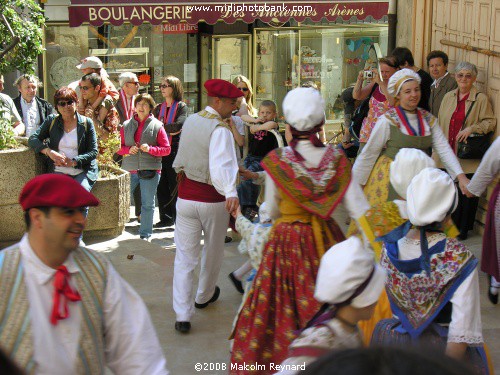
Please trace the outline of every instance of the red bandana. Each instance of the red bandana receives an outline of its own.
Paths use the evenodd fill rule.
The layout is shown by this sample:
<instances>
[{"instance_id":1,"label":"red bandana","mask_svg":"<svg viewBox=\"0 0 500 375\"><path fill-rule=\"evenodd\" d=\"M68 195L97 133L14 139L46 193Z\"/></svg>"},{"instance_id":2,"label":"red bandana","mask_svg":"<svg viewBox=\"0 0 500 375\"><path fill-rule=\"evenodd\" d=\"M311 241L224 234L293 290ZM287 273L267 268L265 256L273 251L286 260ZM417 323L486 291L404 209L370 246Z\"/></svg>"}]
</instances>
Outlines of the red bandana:
<instances>
[{"instance_id":1,"label":"red bandana","mask_svg":"<svg viewBox=\"0 0 500 375\"><path fill-rule=\"evenodd\" d=\"M69 315L68 305L68 301L79 301L82 299L77 291L72 289L69 284L70 274L65 266L61 266L57 268L54 280L54 292L52 313L50 319L50 323L57 326L58 320L66 319ZM62 295L63 301L63 312L61 315L60 308L60 299Z\"/></svg>"}]
</instances>

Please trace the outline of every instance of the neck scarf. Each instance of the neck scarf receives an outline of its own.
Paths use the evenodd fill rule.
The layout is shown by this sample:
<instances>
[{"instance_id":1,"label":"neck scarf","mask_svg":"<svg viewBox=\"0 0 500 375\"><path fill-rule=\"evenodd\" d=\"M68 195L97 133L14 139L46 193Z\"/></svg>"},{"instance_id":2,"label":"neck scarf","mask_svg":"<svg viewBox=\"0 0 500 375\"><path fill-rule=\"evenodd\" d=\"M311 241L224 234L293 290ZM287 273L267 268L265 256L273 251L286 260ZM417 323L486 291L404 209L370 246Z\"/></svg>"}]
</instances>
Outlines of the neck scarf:
<instances>
[{"instance_id":1,"label":"neck scarf","mask_svg":"<svg viewBox=\"0 0 500 375\"><path fill-rule=\"evenodd\" d=\"M303 157L296 149L298 142L303 137L308 136L309 141L316 147L326 147L318 138L317 134L321 129L325 122L322 123L309 130L305 131L299 131L291 126L291 131L293 138L290 145L296 157L301 161L305 160Z\"/></svg>"},{"instance_id":2,"label":"neck scarf","mask_svg":"<svg viewBox=\"0 0 500 375\"><path fill-rule=\"evenodd\" d=\"M125 93L123 89L122 88L119 92L121 100L122 101L125 113L124 112L126 120L129 120L133 115L135 111L134 102L134 95L130 100L130 104Z\"/></svg>"},{"instance_id":3,"label":"neck scarf","mask_svg":"<svg viewBox=\"0 0 500 375\"><path fill-rule=\"evenodd\" d=\"M78 291L72 289L69 284L70 274L65 266L61 266L57 268L54 279L54 287L53 306L50 321L52 325L57 325L58 321L65 319L69 317L68 300L73 302L82 300L78 292ZM61 298L63 305L63 311L61 314Z\"/></svg>"},{"instance_id":4,"label":"neck scarf","mask_svg":"<svg viewBox=\"0 0 500 375\"><path fill-rule=\"evenodd\" d=\"M159 114L158 119L164 123L162 124L170 124L174 122L176 117L178 108L179 102L174 100L169 110L167 112L167 105L166 101L162 103ZM167 133L170 144L171 143L172 137L170 133Z\"/></svg>"},{"instance_id":5,"label":"neck scarf","mask_svg":"<svg viewBox=\"0 0 500 375\"><path fill-rule=\"evenodd\" d=\"M409 135L416 136L424 136L425 134L425 129L423 120L422 116L420 112L417 107L418 129L414 130L409 121L404 110L401 106L399 106L395 108L399 118L401 122L406 129Z\"/></svg>"}]
</instances>

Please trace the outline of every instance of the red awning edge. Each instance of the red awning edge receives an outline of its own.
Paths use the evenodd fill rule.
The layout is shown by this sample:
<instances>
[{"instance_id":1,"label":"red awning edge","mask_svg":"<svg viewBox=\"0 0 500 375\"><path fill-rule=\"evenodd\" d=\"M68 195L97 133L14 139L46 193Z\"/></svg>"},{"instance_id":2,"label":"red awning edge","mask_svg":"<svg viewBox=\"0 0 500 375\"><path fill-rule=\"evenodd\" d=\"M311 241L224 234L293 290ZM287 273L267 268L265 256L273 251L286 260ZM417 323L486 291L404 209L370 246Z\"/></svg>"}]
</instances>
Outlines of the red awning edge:
<instances>
[{"instance_id":1,"label":"red awning edge","mask_svg":"<svg viewBox=\"0 0 500 375\"><path fill-rule=\"evenodd\" d=\"M106 23L118 26L128 21L135 26L146 22L156 25L164 23L175 24L184 21L192 25L196 24L201 21L214 25L219 20L231 24L238 20L242 20L247 23L251 23L258 19L265 23L274 22L282 23L288 21L292 18L301 23L307 18L319 23L324 17L329 21L334 22L340 18L345 21L354 20L365 20L368 16L377 21L381 20L387 15L388 7L388 1L364 2L319 2L315 3L297 2L277 2L233 3L229 4L217 3L200 3L196 4L176 3L165 4L137 3L122 5L105 5L81 4L69 6L69 21L71 27L76 27L86 23L96 26L100 26Z\"/></svg>"}]
</instances>

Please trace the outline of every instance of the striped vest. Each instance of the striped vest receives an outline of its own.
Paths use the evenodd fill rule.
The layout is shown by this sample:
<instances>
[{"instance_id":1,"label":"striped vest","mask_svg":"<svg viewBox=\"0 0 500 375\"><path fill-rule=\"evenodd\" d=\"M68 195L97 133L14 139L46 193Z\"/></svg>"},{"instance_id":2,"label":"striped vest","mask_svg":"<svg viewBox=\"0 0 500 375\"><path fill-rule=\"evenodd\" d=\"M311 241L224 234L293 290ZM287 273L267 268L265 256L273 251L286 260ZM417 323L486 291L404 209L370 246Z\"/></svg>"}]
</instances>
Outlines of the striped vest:
<instances>
[{"instance_id":1,"label":"striped vest","mask_svg":"<svg viewBox=\"0 0 500 375\"><path fill-rule=\"evenodd\" d=\"M77 289L81 296L81 310L82 316L79 342L75 367L75 374L103 374L105 369L104 346L104 328L103 305L104 296L107 280L107 261L103 256L83 248L80 248L73 252L73 257L80 272L73 275ZM33 374L36 370L31 323L22 260L19 246L16 244L0 252L0 346L27 374Z\"/></svg>"}]
</instances>

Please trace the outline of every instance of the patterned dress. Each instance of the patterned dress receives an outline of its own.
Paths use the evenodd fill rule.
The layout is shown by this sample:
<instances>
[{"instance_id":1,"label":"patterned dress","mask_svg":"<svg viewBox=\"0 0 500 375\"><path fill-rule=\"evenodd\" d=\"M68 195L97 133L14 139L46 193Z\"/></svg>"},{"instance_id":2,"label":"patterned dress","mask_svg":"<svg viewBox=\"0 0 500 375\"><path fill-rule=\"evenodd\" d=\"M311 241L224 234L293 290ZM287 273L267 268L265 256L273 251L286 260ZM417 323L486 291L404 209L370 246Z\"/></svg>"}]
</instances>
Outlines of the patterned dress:
<instances>
[{"instance_id":1,"label":"patterned dress","mask_svg":"<svg viewBox=\"0 0 500 375\"><path fill-rule=\"evenodd\" d=\"M319 309L320 305L314 298L315 282L321 257L328 248L343 240L344 236L338 226L330 216L340 202L348 187L350 180L349 162L343 153L329 146L318 167L309 169L301 162L290 147L274 150L265 157L262 163L265 170L273 179L278 189L281 199L279 205L281 217L275 221L268 241L263 252L262 263L255 278L253 286L240 313L235 329L234 343L231 361L233 364L254 363L265 366L266 371L258 373L272 373L269 363L281 363L287 356L289 345L296 336L296 331L304 327ZM233 370L231 374L244 374L245 370Z\"/></svg>"},{"instance_id":2,"label":"patterned dress","mask_svg":"<svg viewBox=\"0 0 500 375\"><path fill-rule=\"evenodd\" d=\"M360 137L359 141L362 143L366 143L370 137L372 131L378 119L388 110L392 108L389 102L386 98L380 91L379 87L377 87L374 92L370 99L369 104L369 111L366 118L363 121L362 126L360 132Z\"/></svg>"},{"instance_id":3,"label":"patterned dress","mask_svg":"<svg viewBox=\"0 0 500 375\"><path fill-rule=\"evenodd\" d=\"M475 312L479 313L479 308L466 310L455 304L474 304L479 301L467 301L464 293L461 300L453 299L459 287L476 273L478 261L463 244L454 239L448 239L443 233L428 237L429 247L430 272L428 273L422 268L423 256L407 260L407 254L401 258L401 253L406 254L414 245L415 240L404 239L394 242L385 242L380 264L387 270L386 288L394 318L382 320L378 324L373 334L372 345L410 345L430 347L444 352L447 342L468 343L468 347L465 361L475 367L475 373L488 374L487 363L480 330L480 317L471 317ZM477 277L470 285L470 293L478 292ZM452 321L456 315L464 323ZM454 308L461 309L459 314L453 315Z\"/></svg>"}]
</instances>

